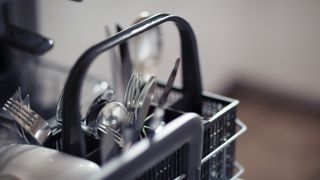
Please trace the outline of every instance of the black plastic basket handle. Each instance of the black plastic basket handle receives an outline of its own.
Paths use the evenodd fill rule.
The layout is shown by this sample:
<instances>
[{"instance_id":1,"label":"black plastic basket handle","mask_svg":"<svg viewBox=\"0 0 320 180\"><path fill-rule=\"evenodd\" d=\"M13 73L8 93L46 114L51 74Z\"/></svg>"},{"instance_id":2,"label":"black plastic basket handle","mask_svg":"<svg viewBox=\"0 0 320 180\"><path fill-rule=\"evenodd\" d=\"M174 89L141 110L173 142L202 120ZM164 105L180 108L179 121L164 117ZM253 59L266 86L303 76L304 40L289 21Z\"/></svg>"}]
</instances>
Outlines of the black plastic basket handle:
<instances>
[{"instance_id":1,"label":"black plastic basket handle","mask_svg":"<svg viewBox=\"0 0 320 180\"><path fill-rule=\"evenodd\" d=\"M188 105L192 111L201 114L202 104L201 98L202 88L199 63L198 58L198 52L194 33L188 22L182 18L174 15L164 14L160 14L151 17L134 25L133 26L118 33L112 37L97 44L88 49L77 61L71 70L65 86L63 106L62 116L63 118L63 129L62 133L63 151L70 154L83 157L85 153L85 145L84 136L81 131L80 120L80 96L82 84L87 71L96 57L107 50L128 40L133 37L138 35L148 30L165 22L171 21L175 23L179 31L181 42L182 68L183 78L183 90L184 96L189 98Z\"/></svg>"}]
</instances>

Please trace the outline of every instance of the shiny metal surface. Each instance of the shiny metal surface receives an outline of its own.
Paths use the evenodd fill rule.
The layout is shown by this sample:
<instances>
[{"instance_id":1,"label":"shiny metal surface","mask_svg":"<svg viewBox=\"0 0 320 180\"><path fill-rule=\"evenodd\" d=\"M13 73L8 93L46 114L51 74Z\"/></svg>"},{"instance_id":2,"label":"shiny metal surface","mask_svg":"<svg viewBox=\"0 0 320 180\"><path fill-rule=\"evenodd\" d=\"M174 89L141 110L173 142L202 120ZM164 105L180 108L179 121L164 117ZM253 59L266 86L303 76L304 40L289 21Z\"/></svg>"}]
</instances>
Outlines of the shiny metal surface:
<instances>
[{"instance_id":1,"label":"shiny metal surface","mask_svg":"<svg viewBox=\"0 0 320 180\"><path fill-rule=\"evenodd\" d=\"M126 108L121 103L117 102L110 102L103 107L98 115L97 120L97 129L101 132L105 134L110 133L114 136L114 140L119 146L123 147L124 145L122 133L123 133L124 124L128 123L128 112Z\"/></svg>"},{"instance_id":2,"label":"shiny metal surface","mask_svg":"<svg viewBox=\"0 0 320 180\"><path fill-rule=\"evenodd\" d=\"M16 100L9 98L4 105L3 109L11 115L21 127L22 127L33 137L35 141L41 145L45 142L50 135L51 134L51 130L49 124L38 114L32 110L22 104Z\"/></svg>"}]
</instances>

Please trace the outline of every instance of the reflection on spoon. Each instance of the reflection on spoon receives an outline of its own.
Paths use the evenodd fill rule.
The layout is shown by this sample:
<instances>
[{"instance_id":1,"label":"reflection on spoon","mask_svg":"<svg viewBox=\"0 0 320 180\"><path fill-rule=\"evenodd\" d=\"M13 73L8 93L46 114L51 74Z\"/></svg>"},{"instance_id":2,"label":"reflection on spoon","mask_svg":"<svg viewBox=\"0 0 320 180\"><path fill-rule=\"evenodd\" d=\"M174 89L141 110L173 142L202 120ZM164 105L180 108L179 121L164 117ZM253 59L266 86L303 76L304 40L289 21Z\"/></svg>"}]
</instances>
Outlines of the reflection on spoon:
<instances>
[{"instance_id":1,"label":"reflection on spoon","mask_svg":"<svg viewBox=\"0 0 320 180\"><path fill-rule=\"evenodd\" d=\"M103 107L98 115L97 120L97 125L98 133L105 133L103 134L109 133L113 135L115 143L116 142L120 147L124 146L124 143L122 135L123 131L124 125L128 123L128 115L127 117L128 112L124 105L118 102L110 102Z\"/></svg>"}]
</instances>

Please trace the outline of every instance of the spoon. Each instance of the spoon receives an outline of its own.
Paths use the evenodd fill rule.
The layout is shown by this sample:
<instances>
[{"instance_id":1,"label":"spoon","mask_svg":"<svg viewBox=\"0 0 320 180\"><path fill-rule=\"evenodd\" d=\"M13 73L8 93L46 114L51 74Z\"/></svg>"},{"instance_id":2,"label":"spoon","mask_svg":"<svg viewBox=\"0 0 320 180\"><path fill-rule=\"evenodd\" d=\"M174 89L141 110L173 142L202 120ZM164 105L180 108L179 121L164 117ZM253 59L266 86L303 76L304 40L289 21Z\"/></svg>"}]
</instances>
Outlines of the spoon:
<instances>
[{"instance_id":1,"label":"spoon","mask_svg":"<svg viewBox=\"0 0 320 180\"><path fill-rule=\"evenodd\" d=\"M96 123L97 123L96 126L98 130L98 134L97 135L102 139L100 147L101 147L100 155L101 159L101 162L104 162L113 157L121 152L121 148L127 148L130 146L126 144L125 143L122 136L123 126L123 124L126 123L127 119L127 110L124 106L124 105L118 102L110 102L103 107L98 115Z\"/></svg>"},{"instance_id":2,"label":"spoon","mask_svg":"<svg viewBox=\"0 0 320 180\"><path fill-rule=\"evenodd\" d=\"M114 93L115 92L111 89L110 88L107 82L103 81L96 85L95 86L91 91L92 95L90 95L90 97L84 100L81 105L81 111L83 111L87 110L86 113L86 114L82 120L82 121L86 121L86 117L90 111L90 110L98 101L105 100L109 102L110 102ZM62 111L64 95L64 89L63 89L58 100L56 111L55 118L57 122L61 127L62 124ZM88 123L84 124L87 125L87 124Z\"/></svg>"},{"instance_id":3,"label":"spoon","mask_svg":"<svg viewBox=\"0 0 320 180\"><path fill-rule=\"evenodd\" d=\"M114 141L121 147L124 147L124 141L122 136L124 124L128 124L128 112L124 105L122 103L118 102L110 102L103 107L97 117L97 127L100 138L103 135L100 133L106 134L110 133L113 137ZM102 141L105 142L106 144L106 141Z\"/></svg>"},{"instance_id":4,"label":"spoon","mask_svg":"<svg viewBox=\"0 0 320 180\"><path fill-rule=\"evenodd\" d=\"M90 106L84 119L81 124L82 130L92 135L97 139L99 139L97 129L97 123L96 123L98 115L101 110L109 101L104 99L101 99L101 96L98 96Z\"/></svg>"},{"instance_id":5,"label":"spoon","mask_svg":"<svg viewBox=\"0 0 320 180\"><path fill-rule=\"evenodd\" d=\"M133 67L135 72L140 72L144 74L156 74L157 65L159 61L162 48L162 44L161 31L159 26L157 26L147 31L142 34L135 37L130 42L130 46L132 54L132 61ZM152 15L148 12L141 12L138 17L134 22L134 24L144 20L151 16Z\"/></svg>"}]
</instances>

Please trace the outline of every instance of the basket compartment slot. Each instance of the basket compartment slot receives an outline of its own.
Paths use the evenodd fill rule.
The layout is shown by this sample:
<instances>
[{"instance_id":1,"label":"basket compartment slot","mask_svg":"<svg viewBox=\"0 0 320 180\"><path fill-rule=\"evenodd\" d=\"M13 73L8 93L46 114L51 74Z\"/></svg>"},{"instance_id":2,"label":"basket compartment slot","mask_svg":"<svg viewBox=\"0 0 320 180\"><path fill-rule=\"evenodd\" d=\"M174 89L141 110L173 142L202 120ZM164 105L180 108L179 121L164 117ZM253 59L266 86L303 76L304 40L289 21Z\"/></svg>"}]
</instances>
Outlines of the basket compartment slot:
<instances>
[{"instance_id":1,"label":"basket compartment slot","mask_svg":"<svg viewBox=\"0 0 320 180\"><path fill-rule=\"evenodd\" d=\"M202 154L201 179L231 179L234 173L235 149L235 145L234 140L245 131L246 127L241 126L236 118L236 109L237 101L217 95L207 93L202 95L202 113L204 129L203 142ZM170 112L184 113L185 111L184 106L188 106L188 102L184 101L191 98L185 98L180 89L174 88L170 93L167 104L172 111L167 111ZM155 105L156 104L163 91L163 85L159 83L154 101ZM157 166L162 166L162 163L169 163L167 162L161 162L152 169L154 170L148 172L148 177L152 177L151 172L156 173L155 170ZM242 127L236 134L236 126ZM176 168L170 166L173 170ZM163 178L167 180L172 178ZM216 116L217 114L221 115Z\"/></svg>"}]
</instances>

